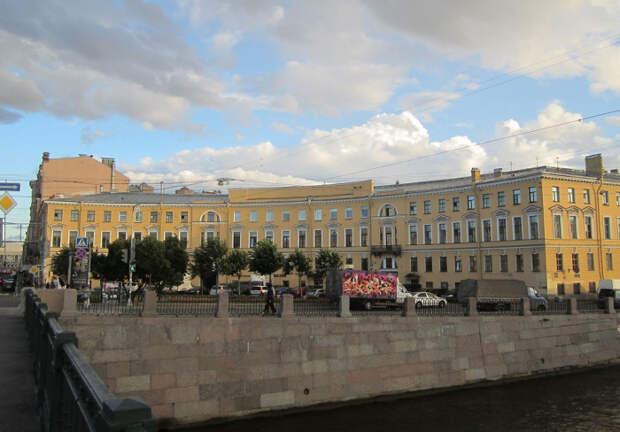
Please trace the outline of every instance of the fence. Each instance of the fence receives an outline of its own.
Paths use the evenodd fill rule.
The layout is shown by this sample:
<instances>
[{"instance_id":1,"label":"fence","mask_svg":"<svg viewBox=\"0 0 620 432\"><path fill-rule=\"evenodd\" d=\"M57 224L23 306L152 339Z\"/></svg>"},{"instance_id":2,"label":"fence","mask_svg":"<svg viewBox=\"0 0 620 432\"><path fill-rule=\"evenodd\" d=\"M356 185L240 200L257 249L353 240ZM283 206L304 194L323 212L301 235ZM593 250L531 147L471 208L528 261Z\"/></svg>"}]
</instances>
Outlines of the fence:
<instances>
[{"instance_id":1,"label":"fence","mask_svg":"<svg viewBox=\"0 0 620 432\"><path fill-rule=\"evenodd\" d=\"M159 295L156 312L163 315L173 315L177 316L186 315L215 315L217 307L217 296L211 296L184 294L173 294Z\"/></svg>"},{"instance_id":2,"label":"fence","mask_svg":"<svg viewBox=\"0 0 620 432\"><path fill-rule=\"evenodd\" d=\"M338 303L325 298L310 299L294 298L294 311L295 315L310 317L338 316L339 311Z\"/></svg>"},{"instance_id":3,"label":"fence","mask_svg":"<svg viewBox=\"0 0 620 432\"><path fill-rule=\"evenodd\" d=\"M521 298L504 298L486 297L477 299L477 305L479 313L484 315L488 314L509 315L517 315L521 314Z\"/></svg>"},{"instance_id":4,"label":"fence","mask_svg":"<svg viewBox=\"0 0 620 432\"><path fill-rule=\"evenodd\" d=\"M467 306L459 303L453 303L449 302L442 307L420 307L416 308L416 315L421 316L465 316L467 313Z\"/></svg>"},{"instance_id":5,"label":"fence","mask_svg":"<svg viewBox=\"0 0 620 432\"><path fill-rule=\"evenodd\" d=\"M25 320L34 361L34 372L42 430L49 432L73 431L78 432L153 432L157 430L157 421L152 415L150 407L139 399L118 399L109 390L82 356L77 348L77 339L73 332L63 330L57 321L57 314L47 310L47 305L29 290L25 295L26 303Z\"/></svg>"},{"instance_id":6,"label":"fence","mask_svg":"<svg viewBox=\"0 0 620 432\"><path fill-rule=\"evenodd\" d=\"M141 315L144 306L142 294L136 294L134 295L120 295L116 298L110 299L106 299L99 295L91 296L82 299L78 297L77 309L79 312L86 313L90 313L98 315Z\"/></svg>"}]
</instances>

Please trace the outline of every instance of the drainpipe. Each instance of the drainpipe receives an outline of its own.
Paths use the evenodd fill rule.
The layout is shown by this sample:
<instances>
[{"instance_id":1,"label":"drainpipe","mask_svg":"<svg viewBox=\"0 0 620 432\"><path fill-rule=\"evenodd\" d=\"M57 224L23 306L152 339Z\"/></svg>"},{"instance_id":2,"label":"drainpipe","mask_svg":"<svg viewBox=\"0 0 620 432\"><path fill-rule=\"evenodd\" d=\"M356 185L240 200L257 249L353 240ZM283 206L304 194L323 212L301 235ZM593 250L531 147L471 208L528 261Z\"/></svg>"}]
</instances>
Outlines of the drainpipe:
<instances>
[{"instance_id":1,"label":"drainpipe","mask_svg":"<svg viewBox=\"0 0 620 432\"><path fill-rule=\"evenodd\" d=\"M595 201L596 223L596 230L598 249L599 273L599 280L605 279L602 254L603 254L602 245L601 224L600 203L600 192L602 188L603 184L603 173L601 172L599 179L599 181L595 195Z\"/></svg>"}]
</instances>

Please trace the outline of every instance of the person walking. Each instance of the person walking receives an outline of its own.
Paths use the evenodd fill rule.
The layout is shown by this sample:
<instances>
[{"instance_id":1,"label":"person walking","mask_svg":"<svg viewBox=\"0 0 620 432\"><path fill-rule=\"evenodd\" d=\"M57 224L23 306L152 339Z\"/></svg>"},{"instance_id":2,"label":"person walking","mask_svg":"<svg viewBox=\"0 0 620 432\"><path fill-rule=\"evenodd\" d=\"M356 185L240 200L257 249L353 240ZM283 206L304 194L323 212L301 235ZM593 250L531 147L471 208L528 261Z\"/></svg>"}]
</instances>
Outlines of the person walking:
<instances>
[{"instance_id":1,"label":"person walking","mask_svg":"<svg viewBox=\"0 0 620 432\"><path fill-rule=\"evenodd\" d=\"M274 304L274 300L275 294L274 289L271 283L268 283L267 286L266 302L265 305L262 315L264 316L270 309L273 316L276 314L276 310Z\"/></svg>"}]
</instances>

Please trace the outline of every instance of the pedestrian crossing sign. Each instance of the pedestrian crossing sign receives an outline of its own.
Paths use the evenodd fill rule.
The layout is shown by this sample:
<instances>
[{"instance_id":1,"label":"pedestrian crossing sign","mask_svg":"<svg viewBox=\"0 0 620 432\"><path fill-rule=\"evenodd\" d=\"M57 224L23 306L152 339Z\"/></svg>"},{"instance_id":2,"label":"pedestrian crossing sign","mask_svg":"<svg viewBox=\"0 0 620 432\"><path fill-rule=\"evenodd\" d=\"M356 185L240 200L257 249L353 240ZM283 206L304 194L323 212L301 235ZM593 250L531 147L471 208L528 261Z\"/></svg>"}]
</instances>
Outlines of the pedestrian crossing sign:
<instances>
[{"instance_id":1,"label":"pedestrian crossing sign","mask_svg":"<svg viewBox=\"0 0 620 432\"><path fill-rule=\"evenodd\" d=\"M76 248L88 248L88 238L86 237L77 237L76 240Z\"/></svg>"}]
</instances>

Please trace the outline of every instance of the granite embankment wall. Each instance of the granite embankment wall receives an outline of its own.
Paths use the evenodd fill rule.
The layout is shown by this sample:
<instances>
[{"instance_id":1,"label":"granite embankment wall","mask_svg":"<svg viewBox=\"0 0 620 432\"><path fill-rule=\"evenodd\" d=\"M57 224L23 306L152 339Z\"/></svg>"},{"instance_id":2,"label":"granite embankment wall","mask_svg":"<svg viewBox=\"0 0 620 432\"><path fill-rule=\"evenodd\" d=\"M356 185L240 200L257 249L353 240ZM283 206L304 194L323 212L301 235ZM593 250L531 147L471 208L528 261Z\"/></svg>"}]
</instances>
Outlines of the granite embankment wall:
<instances>
[{"instance_id":1,"label":"granite embankment wall","mask_svg":"<svg viewBox=\"0 0 620 432\"><path fill-rule=\"evenodd\" d=\"M119 396L139 396L152 406L154 413L169 425L193 423L221 417L233 417L269 410L304 407L316 404L470 384L482 381L525 376L569 368L619 362L620 356L620 320L618 314L579 314L574 315L439 317L364 316L345 318L253 318L100 317L80 315L60 319L63 327L77 332L80 349L110 388Z\"/></svg>"}]
</instances>

